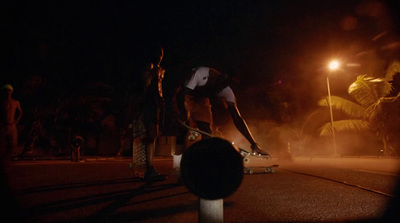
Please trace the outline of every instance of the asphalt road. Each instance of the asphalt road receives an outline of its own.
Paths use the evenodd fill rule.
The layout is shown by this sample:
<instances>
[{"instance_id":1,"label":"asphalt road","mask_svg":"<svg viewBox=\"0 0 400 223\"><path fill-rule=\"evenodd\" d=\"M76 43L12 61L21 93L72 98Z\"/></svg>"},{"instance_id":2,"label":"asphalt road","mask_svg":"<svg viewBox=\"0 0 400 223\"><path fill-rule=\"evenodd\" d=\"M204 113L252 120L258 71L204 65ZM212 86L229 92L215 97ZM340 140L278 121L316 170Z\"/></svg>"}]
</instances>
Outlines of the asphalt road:
<instances>
[{"instance_id":1,"label":"asphalt road","mask_svg":"<svg viewBox=\"0 0 400 223\"><path fill-rule=\"evenodd\" d=\"M7 203L3 216L13 218L13 222L198 222L198 198L189 192L186 187L176 184L177 179L172 172L172 159L157 159L154 164L160 172L169 176L165 181L149 184L134 178L127 159L117 159L97 160L93 159L85 162L73 163L66 161L11 161L5 168L6 182L13 197L2 196L2 201ZM387 207L394 201L398 202L395 191L399 176L395 173L372 171L364 169L347 169L321 165L287 164L282 163L274 174L261 174L245 175L241 185L235 193L224 199L224 222L340 222L379 221L388 216L393 220L395 216L386 214ZM3 190L6 196L7 191Z\"/></svg>"}]
</instances>

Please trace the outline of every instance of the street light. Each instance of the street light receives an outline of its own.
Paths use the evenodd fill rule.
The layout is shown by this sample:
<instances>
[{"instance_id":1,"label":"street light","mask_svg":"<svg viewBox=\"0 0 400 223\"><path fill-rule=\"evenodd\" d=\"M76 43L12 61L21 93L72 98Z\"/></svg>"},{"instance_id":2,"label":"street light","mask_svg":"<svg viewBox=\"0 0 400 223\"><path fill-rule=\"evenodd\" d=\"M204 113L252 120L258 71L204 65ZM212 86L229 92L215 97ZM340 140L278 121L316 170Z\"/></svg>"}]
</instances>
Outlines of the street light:
<instances>
[{"instance_id":1,"label":"street light","mask_svg":"<svg viewBox=\"0 0 400 223\"><path fill-rule=\"evenodd\" d=\"M338 61L334 60L335 61L331 61L328 66L330 70L335 70L339 68L340 64Z\"/></svg>"},{"instance_id":2,"label":"street light","mask_svg":"<svg viewBox=\"0 0 400 223\"><path fill-rule=\"evenodd\" d=\"M327 84L328 96L328 100L330 112L331 125L332 135L333 144L334 154L336 156L338 156L336 144L336 139L334 126L333 119L332 103L330 90L329 75L332 71L336 70L340 67L340 63L338 61L334 60L328 64L329 72L327 76Z\"/></svg>"}]
</instances>

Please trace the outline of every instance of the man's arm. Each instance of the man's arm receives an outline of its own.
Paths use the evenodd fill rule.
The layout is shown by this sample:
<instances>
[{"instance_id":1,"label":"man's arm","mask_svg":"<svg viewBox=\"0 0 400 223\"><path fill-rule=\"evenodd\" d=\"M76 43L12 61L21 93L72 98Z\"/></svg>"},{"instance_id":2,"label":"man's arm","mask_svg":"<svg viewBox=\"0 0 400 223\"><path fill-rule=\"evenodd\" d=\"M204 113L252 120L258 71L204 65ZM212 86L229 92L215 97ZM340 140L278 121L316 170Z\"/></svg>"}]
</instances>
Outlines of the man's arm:
<instances>
[{"instance_id":1,"label":"man's arm","mask_svg":"<svg viewBox=\"0 0 400 223\"><path fill-rule=\"evenodd\" d=\"M250 143L252 145L256 144L256 143L245 121L242 117L236 105L236 103L232 102L227 102L228 108L229 111L234 123L236 127L239 131Z\"/></svg>"},{"instance_id":2,"label":"man's arm","mask_svg":"<svg viewBox=\"0 0 400 223\"><path fill-rule=\"evenodd\" d=\"M260 146L257 144L248 127L245 121L240 114L235 102L227 102L228 109L230 113L234 123L236 127L246 139L250 142L253 155L264 156L269 156L269 154L261 150Z\"/></svg>"},{"instance_id":3,"label":"man's arm","mask_svg":"<svg viewBox=\"0 0 400 223\"><path fill-rule=\"evenodd\" d=\"M183 86L178 93L177 98L177 106L179 110L179 114L180 113L178 118L182 121L184 122L187 121L188 117L187 116L187 112L185 106L185 96L191 94L193 90L188 88L184 86Z\"/></svg>"},{"instance_id":4,"label":"man's arm","mask_svg":"<svg viewBox=\"0 0 400 223\"><path fill-rule=\"evenodd\" d=\"M236 99L233 91L229 86L225 88L218 94L220 98L223 98L226 103L230 114L236 127L243 136L249 141L252 146L252 147L257 145L245 121L242 117L237 107L236 103Z\"/></svg>"},{"instance_id":5,"label":"man's arm","mask_svg":"<svg viewBox=\"0 0 400 223\"><path fill-rule=\"evenodd\" d=\"M19 101L16 101L16 110L18 114L15 120L16 125L17 124L21 118L23 113L21 108L20 103Z\"/></svg>"}]
</instances>

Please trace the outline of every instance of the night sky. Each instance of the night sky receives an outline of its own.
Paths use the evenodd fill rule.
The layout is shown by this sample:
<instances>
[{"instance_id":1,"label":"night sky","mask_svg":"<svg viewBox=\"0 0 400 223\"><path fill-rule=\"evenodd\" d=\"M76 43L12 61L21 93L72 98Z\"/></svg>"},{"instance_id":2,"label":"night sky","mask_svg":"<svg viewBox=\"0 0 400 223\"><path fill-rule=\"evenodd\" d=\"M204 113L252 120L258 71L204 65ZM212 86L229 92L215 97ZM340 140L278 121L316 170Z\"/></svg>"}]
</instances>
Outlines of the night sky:
<instances>
[{"instance_id":1,"label":"night sky","mask_svg":"<svg viewBox=\"0 0 400 223\"><path fill-rule=\"evenodd\" d=\"M71 88L93 82L103 82L117 89L124 89L129 85L134 86L143 64L160 45L165 49L165 56L162 65L166 70L165 83L173 89L191 68L201 65L210 66L229 74L236 80L234 87L240 105L250 110L257 104L273 109L283 102L294 103L295 110L305 112L304 104L312 104L327 92L323 66L333 57L341 59L347 64L360 64L360 66L343 68L344 75L339 78L332 77L332 90L342 94L357 75L366 73L380 75L389 61L399 56L399 24L396 1L348 0L304 0L236 1L84 1L33 1L11 0L6 3L6 40L3 44L3 53L7 59L2 67L2 83L9 82L16 87L16 94L21 96L20 89L28 78L36 75L41 76L56 87Z\"/></svg>"}]
</instances>

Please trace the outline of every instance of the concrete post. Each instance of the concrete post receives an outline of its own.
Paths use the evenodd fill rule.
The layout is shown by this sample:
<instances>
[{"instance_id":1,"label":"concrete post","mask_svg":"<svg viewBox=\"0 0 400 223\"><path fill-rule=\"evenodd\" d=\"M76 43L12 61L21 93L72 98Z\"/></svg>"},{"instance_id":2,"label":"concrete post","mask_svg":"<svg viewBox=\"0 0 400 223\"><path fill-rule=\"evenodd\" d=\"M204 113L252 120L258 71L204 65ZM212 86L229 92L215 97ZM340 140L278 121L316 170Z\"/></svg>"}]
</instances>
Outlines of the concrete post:
<instances>
[{"instance_id":1,"label":"concrete post","mask_svg":"<svg viewBox=\"0 0 400 223\"><path fill-rule=\"evenodd\" d=\"M232 146L231 142L218 138L211 138L209 139L204 139L195 143L189 147L182 157L181 164L181 175L184 185L193 193L199 197L199 223L223 223L223 199L235 192L241 183L243 178L243 162L242 157L238 151Z\"/></svg>"},{"instance_id":2,"label":"concrete post","mask_svg":"<svg viewBox=\"0 0 400 223\"><path fill-rule=\"evenodd\" d=\"M201 198L199 198L199 223L223 223L223 199L210 200Z\"/></svg>"}]
</instances>

